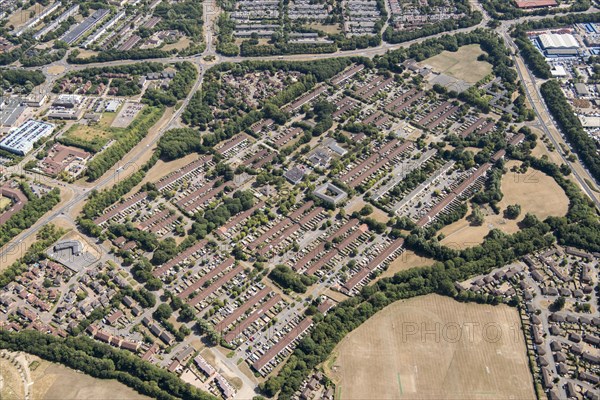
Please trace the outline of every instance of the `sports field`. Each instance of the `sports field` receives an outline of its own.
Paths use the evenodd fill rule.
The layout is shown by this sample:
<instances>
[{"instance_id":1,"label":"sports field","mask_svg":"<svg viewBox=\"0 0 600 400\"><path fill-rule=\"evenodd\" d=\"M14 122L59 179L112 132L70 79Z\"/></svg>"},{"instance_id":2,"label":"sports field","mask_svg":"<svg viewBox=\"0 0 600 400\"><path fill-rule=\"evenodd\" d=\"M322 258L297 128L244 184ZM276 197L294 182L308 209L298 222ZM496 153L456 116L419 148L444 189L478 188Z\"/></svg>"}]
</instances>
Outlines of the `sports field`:
<instances>
[{"instance_id":1,"label":"sports field","mask_svg":"<svg viewBox=\"0 0 600 400\"><path fill-rule=\"evenodd\" d=\"M534 399L535 395L517 310L504 305L496 306L457 302L451 298L434 295L429 295L394 303L378 313L346 337L335 349L332 358L325 363L325 371L336 384L336 399Z\"/></svg>"},{"instance_id":2,"label":"sports field","mask_svg":"<svg viewBox=\"0 0 600 400\"><path fill-rule=\"evenodd\" d=\"M461 47L455 52L444 51L437 55L423 61L422 64L431 66L436 72L442 73L463 81L474 84L492 72L492 65L487 62L477 60L479 55L484 54L479 45L475 44Z\"/></svg>"}]
</instances>

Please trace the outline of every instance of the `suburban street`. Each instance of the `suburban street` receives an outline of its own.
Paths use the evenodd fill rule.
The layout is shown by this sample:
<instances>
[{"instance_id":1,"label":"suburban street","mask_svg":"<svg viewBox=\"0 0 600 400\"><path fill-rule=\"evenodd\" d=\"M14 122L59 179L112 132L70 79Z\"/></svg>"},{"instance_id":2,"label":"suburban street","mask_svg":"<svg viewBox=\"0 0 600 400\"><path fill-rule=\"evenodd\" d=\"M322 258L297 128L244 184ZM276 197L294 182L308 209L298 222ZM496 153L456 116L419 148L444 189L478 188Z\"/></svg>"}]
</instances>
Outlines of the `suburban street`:
<instances>
[{"instance_id":1,"label":"suburban street","mask_svg":"<svg viewBox=\"0 0 600 400\"><path fill-rule=\"evenodd\" d=\"M539 91L543 82L529 70L511 34L516 25L549 16L530 16L509 20L491 19L479 0L467 2L483 16L477 25L394 44L383 41L372 47L331 53L228 57L216 52L252 54L333 50L375 44L375 33L390 26L392 41L414 36L409 30L428 28L432 21L466 21L465 3L453 10L423 11L424 3L398 13L402 2L383 1L389 18L384 20L383 5L370 1L341 2L339 7L305 0L293 11L286 2L241 0L248 9L211 0L154 1L137 11L83 6L73 30L51 37L61 59L37 68L20 56L5 73L2 88L11 97L3 121L3 154L2 185L4 240L13 239L0 248L0 262L4 269L26 254L44 227L53 224L67 232L32 248L37 259L8 268L0 295L0 327L8 332L32 329L59 337L87 336L140 357L126 370L115 361L115 373L137 377L148 392L195 399L195 389L229 400L294 392L294 398L335 400L354 378L335 378L368 365L366 352L355 351L364 359L345 369L336 346L351 331L397 300L429 294L453 302L519 305L510 309L525 338L522 363L503 348L488 346L485 361L486 396L500 392L512 378L532 378L535 394L555 392L544 367L551 368L561 397L568 397L568 384L583 379L582 390L593 391L595 383L579 373L597 371L600 359L582 367L556 358L556 336L572 350L574 332L587 333L579 341L599 344L597 311L598 251L594 230L573 217L573 204L579 202L560 175L575 182L600 210L598 182L573 153ZM527 33L550 65L566 64L577 78L585 54L595 54L588 40L600 40L600 27L585 23L566 28L553 47L542 44L554 31ZM563 67L562 89L587 128L587 117L598 118L600 72L591 63L578 90ZM412 383L414 395L423 389L423 357L381 364L379 350L367 368L393 365L392 397ZM196 388L188 392L143 376L141 365L167 372ZM460 358L453 349L434 361L447 383ZM467 32L457 45L450 40L427 43L401 59L385 55L430 40ZM170 57L70 64L68 55L79 56L74 62L166 54ZM570 168L550 169L535 164L540 157ZM461 346L470 355L466 367L476 368L475 347ZM570 319L559 335L557 310ZM395 333L397 320L377 330ZM593 205L578 204L585 213L592 219ZM50 187L61 190L60 202L52 192L43 202ZM539 349L551 360L540 368ZM79 29L81 35L68 42L62 38ZM527 183L527 168L541 179ZM135 185L117 185L141 174ZM321 27L299 29L308 20ZM406 16L425 17L413 25ZM517 375L508 365L526 368ZM249 14L259 23L244 23ZM513 393L498 397L528 398ZM341 34L324 33L323 26Z\"/></svg>"},{"instance_id":2,"label":"suburban street","mask_svg":"<svg viewBox=\"0 0 600 400\"><path fill-rule=\"evenodd\" d=\"M31 228L17 236L0 250L0 259L5 258L6 254L17 248L21 253L27 250L18 246L35 233L41 227L61 215L66 215L75 228L74 215L70 215L72 210L80 210L89 195L89 189L93 188L99 190L105 189L134 172L141 166L140 161L148 159L161 136L170 129L179 127L180 117L194 94L201 87L205 71L210 68L221 63L237 63L249 60L270 60L303 61L342 57L359 56L371 58L433 38L460 32L466 32L485 27L491 19L477 0L471 0L470 4L481 12L483 16L482 21L476 26L421 38L397 44L383 42L378 46L372 48L321 54L304 54L263 57L226 57L216 53L214 43L215 33L216 5L213 0L204 4L205 14L205 36L206 48L203 53L191 56L140 60L123 60L108 62L84 64L67 64L66 58L42 68L48 78L47 86L51 87L53 83L69 72L100 66L115 66L141 62L156 62L166 64L183 61L192 62L200 72L191 91L178 108L167 121L160 126L153 129L153 133L139 143L126 157L92 185L82 182L66 184L55 181L48 182L53 185L68 186L76 194L67 202L59 205L50 213L41 219ZM526 91L527 96L535 111L541 128L554 144L564 162L571 167L576 182L595 203L600 206L599 196L586 182L595 182L578 161L573 163L567 160L558 143L562 141L554 122L549 116L539 93L540 82L536 81L525 66L509 33L512 26L526 21L539 19L544 17L525 17L515 20L503 21L497 30L514 54L513 59ZM56 75L47 74L49 67L61 65L65 71ZM13 173L21 167L17 166L8 170ZM205 59L210 55L211 61Z\"/></svg>"}]
</instances>

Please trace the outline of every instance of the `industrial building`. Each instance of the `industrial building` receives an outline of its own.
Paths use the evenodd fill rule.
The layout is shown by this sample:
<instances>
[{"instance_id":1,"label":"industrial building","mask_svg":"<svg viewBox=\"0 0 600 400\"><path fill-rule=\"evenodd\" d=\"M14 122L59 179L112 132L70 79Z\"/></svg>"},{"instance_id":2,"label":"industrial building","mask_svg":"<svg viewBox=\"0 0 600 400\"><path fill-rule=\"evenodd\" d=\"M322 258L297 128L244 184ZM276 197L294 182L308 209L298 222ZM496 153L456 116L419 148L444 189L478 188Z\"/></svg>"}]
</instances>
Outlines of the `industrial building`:
<instances>
[{"instance_id":1,"label":"industrial building","mask_svg":"<svg viewBox=\"0 0 600 400\"><path fill-rule=\"evenodd\" d=\"M563 34L546 33L539 35L538 40L542 48L547 55L577 55L580 45L572 34Z\"/></svg>"},{"instance_id":2,"label":"industrial building","mask_svg":"<svg viewBox=\"0 0 600 400\"><path fill-rule=\"evenodd\" d=\"M32 120L30 119L15 130L10 133L0 141L0 148L19 155L23 156L31 151L35 143L41 139L48 136L53 132L54 128L53 124Z\"/></svg>"}]
</instances>

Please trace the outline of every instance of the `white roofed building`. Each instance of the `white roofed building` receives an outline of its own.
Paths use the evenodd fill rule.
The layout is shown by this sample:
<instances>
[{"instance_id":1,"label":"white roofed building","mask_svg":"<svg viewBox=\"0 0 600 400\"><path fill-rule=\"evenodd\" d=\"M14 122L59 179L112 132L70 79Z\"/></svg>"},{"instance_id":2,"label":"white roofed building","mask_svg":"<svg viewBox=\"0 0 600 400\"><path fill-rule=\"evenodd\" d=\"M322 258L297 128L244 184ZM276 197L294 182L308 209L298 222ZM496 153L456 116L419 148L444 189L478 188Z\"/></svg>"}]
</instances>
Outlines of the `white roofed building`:
<instances>
[{"instance_id":1,"label":"white roofed building","mask_svg":"<svg viewBox=\"0 0 600 400\"><path fill-rule=\"evenodd\" d=\"M53 132L54 128L53 124L32 120L30 119L4 137L0 142L0 148L16 154L24 156L32 150L35 143L41 139L48 136Z\"/></svg>"},{"instance_id":2,"label":"white roofed building","mask_svg":"<svg viewBox=\"0 0 600 400\"><path fill-rule=\"evenodd\" d=\"M541 34L538 38L541 46L547 55L576 55L580 47L579 44L573 35L569 34L552 34Z\"/></svg>"}]
</instances>

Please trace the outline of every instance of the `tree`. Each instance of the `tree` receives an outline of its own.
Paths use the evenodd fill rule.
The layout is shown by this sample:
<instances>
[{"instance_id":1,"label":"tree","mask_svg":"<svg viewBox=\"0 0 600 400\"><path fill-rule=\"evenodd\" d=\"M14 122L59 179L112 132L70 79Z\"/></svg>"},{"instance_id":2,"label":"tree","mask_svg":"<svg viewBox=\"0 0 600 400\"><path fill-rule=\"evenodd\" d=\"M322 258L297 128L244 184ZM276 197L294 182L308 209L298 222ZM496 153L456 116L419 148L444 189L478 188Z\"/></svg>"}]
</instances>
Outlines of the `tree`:
<instances>
[{"instance_id":1,"label":"tree","mask_svg":"<svg viewBox=\"0 0 600 400\"><path fill-rule=\"evenodd\" d=\"M480 208L481 207L474 207L470 216L469 215L469 219L473 225L477 226L481 226L484 222L485 221L485 217L483 213Z\"/></svg>"},{"instance_id":2,"label":"tree","mask_svg":"<svg viewBox=\"0 0 600 400\"><path fill-rule=\"evenodd\" d=\"M184 321L190 321L194 319L195 315L194 311L189 305L185 304L186 305L183 305L179 313L180 318Z\"/></svg>"},{"instance_id":3,"label":"tree","mask_svg":"<svg viewBox=\"0 0 600 400\"><path fill-rule=\"evenodd\" d=\"M154 312L153 314L154 318L160 321L167 320L171 317L173 311L170 305L166 303L161 303Z\"/></svg>"},{"instance_id":4,"label":"tree","mask_svg":"<svg viewBox=\"0 0 600 400\"><path fill-rule=\"evenodd\" d=\"M553 311L559 311L563 309L565 305L566 301L564 297L563 296L559 296L552 304L551 307Z\"/></svg>"},{"instance_id":5,"label":"tree","mask_svg":"<svg viewBox=\"0 0 600 400\"><path fill-rule=\"evenodd\" d=\"M506 218L513 219L515 219L520 215L521 211L521 207L518 203L513 205L509 205L506 209L504 214Z\"/></svg>"},{"instance_id":6,"label":"tree","mask_svg":"<svg viewBox=\"0 0 600 400\"><path fill-rule=\"evenodd\" d=\"M373 212L373 208L372 206L367 204L368 205L363 206L361 210L360 209L360 214L361 216L365 216L369 215Z\"/></svg>"}]
</instances>

